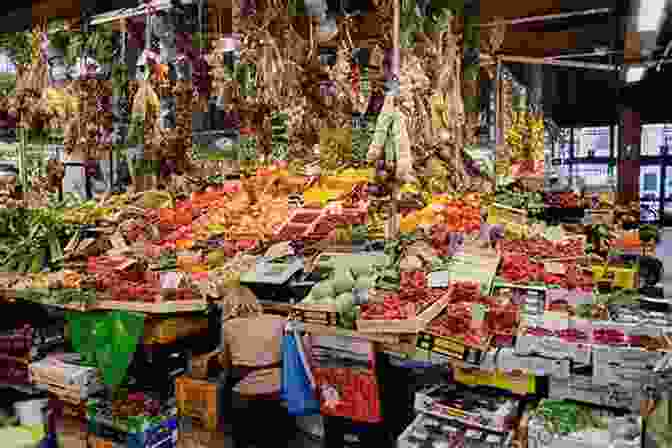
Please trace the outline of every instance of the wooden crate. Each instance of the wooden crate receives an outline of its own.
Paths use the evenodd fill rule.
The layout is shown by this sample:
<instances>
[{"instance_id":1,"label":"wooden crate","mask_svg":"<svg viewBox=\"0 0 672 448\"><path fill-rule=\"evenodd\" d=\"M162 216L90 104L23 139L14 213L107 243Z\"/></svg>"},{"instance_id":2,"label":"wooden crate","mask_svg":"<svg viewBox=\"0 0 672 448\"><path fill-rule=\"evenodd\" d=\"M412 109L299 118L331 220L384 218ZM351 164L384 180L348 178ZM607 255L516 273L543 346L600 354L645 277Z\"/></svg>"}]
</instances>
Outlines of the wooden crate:
<instances>
[{"instance_id":1,"label":"wooden crate","mask_svg":"<svg viewBox=\"0 0 672 448\"><path fill-rule=\"evenodd\" d=\"M598 210L592 209L590 215L591 213L591 224L595 225L604 224L609 226L613 226L615 218L613 210Z\"/></svg>"},{"instance_id":2,"label":"wooden crate","mask_svg":"<svg viewBox=\"0 0 672 448\"><path fill-rule=\"evenodd\" d=\"M422 330L428 323L442 312L449 302L449 293L448 293L435 302L415 317L409 319L389 320L381 320L373 319L369 320L361 319L357 319L356 323L357 331L363 333L377 333L410 334L416 334Z\"/></svg>"},{"instance_id":3,"label":"wooden crate","mask_svg":"<svg viewBox=\"0 0 672 448\"><path fill-rule=\"evenodd\" d=\"M176 397L178 410L181 416L187 416L199 421L209 430L213 431L217 429L219 415L218 402L218 386L217 384L182 376L175 379L176 387Z\"/></svg>"},{"instance_id":4,"label":"wooden crate","mask_svg":"<svg viewBox=\"0 0 672 448\"><path fill-rule=\"evenodd\" d=\"M299 303L292 306L291 313L293 317L302 322L306 323L338 327L341 323L340 315L335 305L327 304L305 304Z\"/></svg>"},{"instance_id":5,"label":"wooden crate","mask_svg":"<svg viewBox=\"0 0 672 448\"><path fill-rule=\"evenodd\" d=\"M418 337L415 333L410 335L400 335L398 343L391 344L385 343L378 343L378 350L382 352L390 352L396 354L400 354L408 356L412 356L415 352L417 348L417 339Z\"/></svg>"}]
</instances>

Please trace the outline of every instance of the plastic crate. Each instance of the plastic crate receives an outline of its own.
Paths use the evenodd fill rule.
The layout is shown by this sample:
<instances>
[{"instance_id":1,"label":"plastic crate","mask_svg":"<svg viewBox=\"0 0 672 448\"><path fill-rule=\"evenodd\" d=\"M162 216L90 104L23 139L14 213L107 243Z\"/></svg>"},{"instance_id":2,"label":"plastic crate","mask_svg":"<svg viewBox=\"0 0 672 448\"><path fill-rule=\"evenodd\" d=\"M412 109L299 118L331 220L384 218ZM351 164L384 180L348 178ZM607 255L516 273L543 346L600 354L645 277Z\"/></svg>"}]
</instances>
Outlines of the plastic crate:
<instances>
[{"instance_id":1,"label":"plastic crate","mask_svg":"<svg viewBox=\"0 0 672 448\"><path fill-rule=\"evenodd\" d=\"M631 268L607 267L607 272L613 275L613 286L618 288L631 289L637 288L639 282L637 269ZM593 265L592 269L593 273L593 281L597 283L604 275L605 266L597 265Z\"/></svg>"}]
</instances>

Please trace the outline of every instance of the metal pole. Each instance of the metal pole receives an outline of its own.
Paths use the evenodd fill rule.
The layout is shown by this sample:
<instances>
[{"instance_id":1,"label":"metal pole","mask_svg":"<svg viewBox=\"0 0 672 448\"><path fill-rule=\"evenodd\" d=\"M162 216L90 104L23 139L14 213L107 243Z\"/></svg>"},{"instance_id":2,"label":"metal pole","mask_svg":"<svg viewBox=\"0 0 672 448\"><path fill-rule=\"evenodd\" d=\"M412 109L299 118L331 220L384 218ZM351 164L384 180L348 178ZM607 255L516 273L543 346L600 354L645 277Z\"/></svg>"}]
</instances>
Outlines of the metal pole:
<instances>
[{"instance_id":1,"label":"metal pole","mask_svg":"<svg viewBox=\"0 0 672 448\"><path fill-rule=\"evenodd\" d=\"M567 54L549 57L544 59L557 60L562 59L586 57L599 56L611 56L615 54L622 54L622 51L612 50L599 50L591 52L572 54Z\"/></svg>"},{"instance_id":2,"label":"metal pole","mask_svg":"<svg viewBox=\"0 0 672 448\"><path fill-rule=\"evenodd\" d=\"M392 67L392 76L395 83L399 81L400 53L400 4L401 0L395 0L393 6L393 25L392 34L393 44ZM398 238L400 228L399 205L401 196L399 180L396 181L392 190L392 196L389 226L389 236L392 238ZM391 94L396 94L396 85L393 92L388 92Z\"/></svg>"},{"instance_id":3,"label":"metal pole","mask_svg":"<svg viewBox=\"0 0 672 448\"><path fill-rule=\"evenodd\" d=\"M566 67L581 68L599 70L606 70L611 71L615 69L615 66L607 64L589 63L565 60L556 60L548 58L529 57L521 56L512 56L502 55L501 58L502 62L511 62L529 64L536 64L560 66Z\"/></svg>"},{"instance_id":4,"label":"metal pole","mask_svg":"<svg viewBox=\"0 0 672 448\"><path fill-rule=\"evenodd\" d=\"M614 8L600 8L598 9L593 9L563 13L544 15L498 21L491 22L483 24L478 24L479 27L492 27L502 25L512 25L536 22L540 22L563 19L580 16L584 16L600 14L608 14L612 12Z\"/></svg>"}]
</instances>

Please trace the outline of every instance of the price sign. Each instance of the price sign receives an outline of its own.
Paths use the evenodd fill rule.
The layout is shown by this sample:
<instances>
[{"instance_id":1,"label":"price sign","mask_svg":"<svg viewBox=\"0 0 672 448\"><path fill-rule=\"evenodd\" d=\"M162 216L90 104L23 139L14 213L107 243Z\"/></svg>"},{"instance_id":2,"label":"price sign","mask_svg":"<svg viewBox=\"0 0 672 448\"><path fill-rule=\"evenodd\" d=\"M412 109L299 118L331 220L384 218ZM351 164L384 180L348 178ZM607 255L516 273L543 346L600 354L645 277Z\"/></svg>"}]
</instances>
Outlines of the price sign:
<instances>
[{"instance_id":1,"label":"price sign","mask_svg":"<svg viewBox=\"0 0 672 448\"><path fill-rule=\"evenodd\" d=\"M561 263L555 262L547 262L545 263L544 264L544 270L549 273L552 274L564 275L566 274L566 270L565 266Z\"/></svg>"}]
</instances>

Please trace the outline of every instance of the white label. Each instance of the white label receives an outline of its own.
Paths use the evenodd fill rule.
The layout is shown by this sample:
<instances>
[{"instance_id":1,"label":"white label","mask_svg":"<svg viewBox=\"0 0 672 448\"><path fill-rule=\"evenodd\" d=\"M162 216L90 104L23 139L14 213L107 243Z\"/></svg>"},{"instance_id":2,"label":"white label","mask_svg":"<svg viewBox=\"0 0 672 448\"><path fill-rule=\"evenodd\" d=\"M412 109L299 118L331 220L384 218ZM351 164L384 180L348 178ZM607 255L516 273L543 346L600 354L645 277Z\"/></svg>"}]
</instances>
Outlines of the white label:
<instances>
[{"instance_id":1,"label":"white label","mask_svg":"<svg viewBox=\"0 0 672 448\"><path fill-rule=\"evenodd\" d=\"M433 272L429 274L428 279L429 286L432 288L444 288L449 286L450 282L450 271L436 271L438 272Z\"/></svg>"},{"instance_id":2,"label":"white label","mask_svg":"<svg viewBox=\"0 0 672 448\"><path fill-rule=\"evenodd\" d=\"M182 274L177 272L162 272L160 277L161 289L178 289L179 283L182 278Z\"/></svg>"},{"instance_id":3,"label":"white label","mask_svg":"<svg viewBox=\"0 0 672 448\"><path fill-rule=\"evenodd\" d=\"M544 263L544 270L547 272L551 274L555 274L564 275L566 274L566 269L564 265L560 263L556 262L548 262Z\"/></svg>"}]
</instances>

